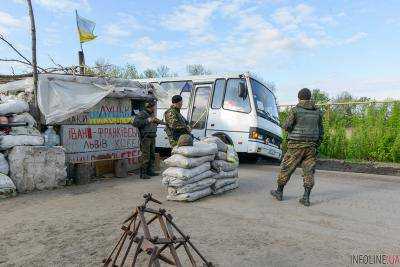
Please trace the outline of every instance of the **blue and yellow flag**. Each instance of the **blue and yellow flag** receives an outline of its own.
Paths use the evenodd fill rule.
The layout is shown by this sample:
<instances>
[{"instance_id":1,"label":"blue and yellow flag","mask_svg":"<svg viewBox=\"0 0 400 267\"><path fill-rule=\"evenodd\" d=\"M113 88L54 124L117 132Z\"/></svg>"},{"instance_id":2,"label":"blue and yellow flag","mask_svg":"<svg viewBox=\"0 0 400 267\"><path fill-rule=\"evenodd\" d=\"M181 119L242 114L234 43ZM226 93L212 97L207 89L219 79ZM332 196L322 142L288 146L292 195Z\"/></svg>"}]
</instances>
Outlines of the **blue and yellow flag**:
<instances>
[{"instance_id":1,"label":"blue and yellow flag","mask_svg":"<svg viewBox=\"0 0 400 267\"><path fill-rule=\"evenodd\" d=\"M77 12L76 13L76 18L78 31L80 42L82 43L90 41L96 38L97 36L94 35L95 23L89 20L79 16Z\"/></svg>"}]
</instances>

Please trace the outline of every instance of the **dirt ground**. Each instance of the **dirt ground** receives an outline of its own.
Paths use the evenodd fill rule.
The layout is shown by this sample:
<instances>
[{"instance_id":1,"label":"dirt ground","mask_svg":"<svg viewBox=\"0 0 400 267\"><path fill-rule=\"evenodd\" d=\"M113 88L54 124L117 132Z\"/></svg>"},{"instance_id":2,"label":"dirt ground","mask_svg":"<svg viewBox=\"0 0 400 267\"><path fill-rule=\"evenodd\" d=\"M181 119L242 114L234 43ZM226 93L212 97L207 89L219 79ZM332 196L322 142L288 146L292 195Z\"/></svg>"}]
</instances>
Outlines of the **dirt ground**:
<instances>
[{"instance_id":1,"label":"dirt ground","mask_svg":"<svg viewBox=\"0 0 400 267\"><path fill-rule=\"evenodd\" d=\"M296 173L286 188L284 202L274 201L267 192L274 187L277 166L247 165L240 166L240 188L221 196L208 197L193 203L164 202L164 207L174 215L176 223L191 235L191 239L216 266L351 266L351 255L382 253L400 255L400 181L398 177L363 174L318 171L316 175L316 186L312 196L312 206L308 208L300 206L297 199L302 193L300 172ZM0 266L99 266L119 235L120 223L141 200L142 193L151 192L157 198L164 200L166 193L160 182L160 178L145 180L128 178L99 181L88 185L67 187L57 190L20 195L15 198L0 201Z\"/></svg>"}]
</instances>

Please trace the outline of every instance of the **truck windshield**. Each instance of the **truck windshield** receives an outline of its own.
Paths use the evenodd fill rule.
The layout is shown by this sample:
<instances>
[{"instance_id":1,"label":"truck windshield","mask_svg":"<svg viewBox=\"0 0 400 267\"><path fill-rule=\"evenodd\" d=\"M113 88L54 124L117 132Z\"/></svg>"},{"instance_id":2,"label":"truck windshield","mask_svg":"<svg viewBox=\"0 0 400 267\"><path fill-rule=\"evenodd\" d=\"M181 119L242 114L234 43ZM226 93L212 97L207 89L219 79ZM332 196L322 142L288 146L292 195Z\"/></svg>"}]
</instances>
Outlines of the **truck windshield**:
<instances>
[{"instance_id":1,"label":"truck windshield","mask_svg":"<svg viewBox=\"0 0 400 267\"><path fill-rule=\"evenodd\" d=\"M256 107L257 113L259 116L268 118L273 120L276 122L279 120L278 113L276 102L276 100L272 92L265 86L257 81L253 79L251 79L251 83L254 100L255 105Z\"/></svg>"}]
</instances>

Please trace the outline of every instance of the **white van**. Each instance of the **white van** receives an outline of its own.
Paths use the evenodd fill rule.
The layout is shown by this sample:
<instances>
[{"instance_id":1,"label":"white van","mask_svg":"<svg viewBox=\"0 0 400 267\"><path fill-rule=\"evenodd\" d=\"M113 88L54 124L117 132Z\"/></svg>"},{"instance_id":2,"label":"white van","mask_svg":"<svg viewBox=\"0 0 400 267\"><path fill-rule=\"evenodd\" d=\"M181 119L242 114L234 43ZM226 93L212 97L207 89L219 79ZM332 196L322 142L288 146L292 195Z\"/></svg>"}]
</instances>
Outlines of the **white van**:
<instances>
[{"instance_id":1,"label":"white van","mask_svg":"<svg viewBox=\"0 0 400 267\"><path fill-rule=\"evenodd\" d=\"M177 94L181 95L183 99L182 115L189 121L192 128L192 134L198 138L215 135L223 136L233 144L237 152L262 155L280 160L282 153L280 146L282 139L282 131L279 125L278 110L274 94L262 82L258 81L249 73L235 75L209 76L196 76L148 79L142 79L137 81L152 83L158 92L157 117L163 120L163 113L171 106L171 97ZM163 125L159 125L157 133L156 148L166 148L170 147Z\"/></svg>"}]
</instances>

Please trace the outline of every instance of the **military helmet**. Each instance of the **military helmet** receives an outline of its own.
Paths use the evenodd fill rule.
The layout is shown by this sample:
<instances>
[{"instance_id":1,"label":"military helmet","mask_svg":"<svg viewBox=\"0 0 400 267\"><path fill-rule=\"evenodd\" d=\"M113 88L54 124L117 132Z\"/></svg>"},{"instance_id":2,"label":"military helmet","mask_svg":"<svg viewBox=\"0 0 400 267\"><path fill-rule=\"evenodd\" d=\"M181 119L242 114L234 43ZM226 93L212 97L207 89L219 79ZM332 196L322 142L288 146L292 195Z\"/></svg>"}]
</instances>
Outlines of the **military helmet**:
<instances>
[{"instance_id":1,"label":"military helmet","mask_svg":"<svg viewBox=\"0 0 400 267\"><path fill-rule=\"evenodd\" d=\"M193 146L193 140L192 136L191 136L188 134L184 134L180 136L178 140L177 145L178 147L183 146Z\"/></svg>"}]
</instances>

